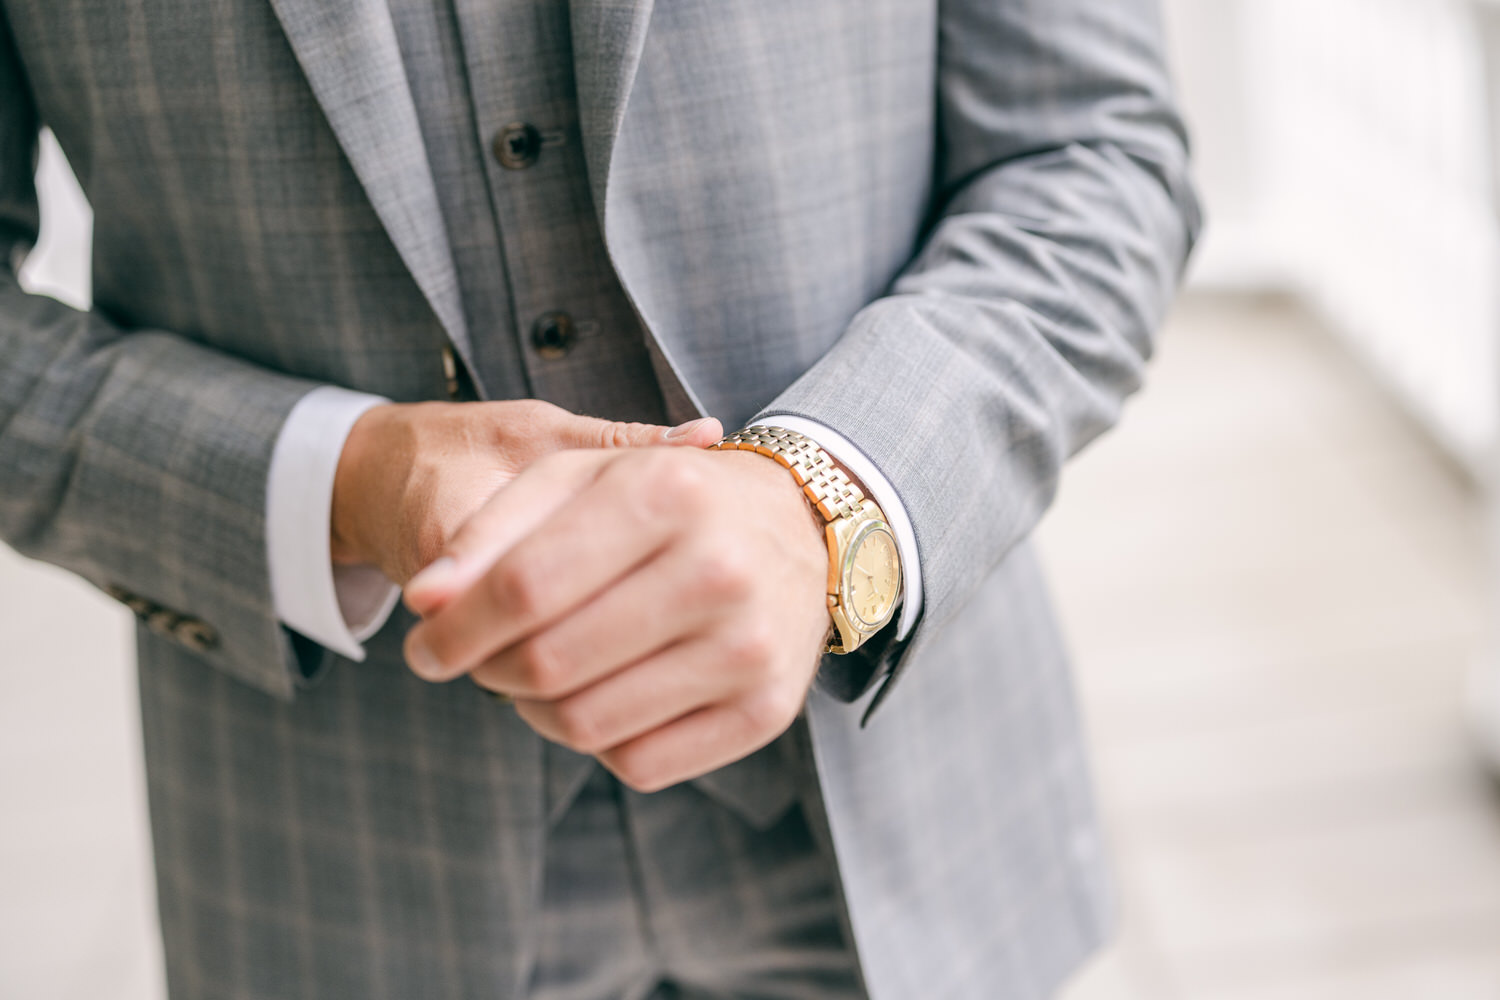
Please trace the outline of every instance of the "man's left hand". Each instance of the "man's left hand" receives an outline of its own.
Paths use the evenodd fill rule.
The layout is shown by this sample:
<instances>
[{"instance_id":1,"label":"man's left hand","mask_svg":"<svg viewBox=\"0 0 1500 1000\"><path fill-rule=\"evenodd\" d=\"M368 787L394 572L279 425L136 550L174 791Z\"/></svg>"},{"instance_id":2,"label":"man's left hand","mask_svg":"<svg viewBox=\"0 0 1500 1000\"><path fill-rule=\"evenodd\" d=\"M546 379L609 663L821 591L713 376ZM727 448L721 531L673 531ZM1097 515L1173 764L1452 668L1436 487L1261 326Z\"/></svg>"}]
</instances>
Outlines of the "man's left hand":
<instances>
[{"instance_id":1,"label":"man's left hand","mask_svg":"<svg viewBox=\"0 0 1500 1000\"><path fill-rule=\"evenodd\" d=\"M772 741L795 721L815 674L829 626L826 596L827 554L821 523L787 470L758 454L650 448L621 451L568 450L539 460L498 493L454 537L445 555L407 585L406 603L426 619L409 634L405 651L414 671L432 681L445 681L466 674L486 689L512 696L521 717L544 737L596 757L625 783L643 792L661 789L739 760Z\"/></svg>"}]
</instances>

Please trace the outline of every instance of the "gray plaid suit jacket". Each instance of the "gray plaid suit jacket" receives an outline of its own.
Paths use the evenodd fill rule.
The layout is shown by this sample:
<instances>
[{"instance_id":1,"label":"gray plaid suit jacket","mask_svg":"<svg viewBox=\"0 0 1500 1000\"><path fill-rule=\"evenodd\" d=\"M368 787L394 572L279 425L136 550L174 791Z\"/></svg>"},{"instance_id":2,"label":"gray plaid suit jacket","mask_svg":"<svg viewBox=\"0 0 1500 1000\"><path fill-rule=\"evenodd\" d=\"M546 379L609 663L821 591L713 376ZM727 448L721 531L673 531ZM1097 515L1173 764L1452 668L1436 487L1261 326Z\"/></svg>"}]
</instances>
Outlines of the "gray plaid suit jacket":
<instances>
[{"instance_id":1,"label":"gray plaid suit jacket","mask_svg":"<svg viewBox=\"0 0 1500 1000\"><path fill-rule=\"evenodd\" d=\"M871 456L899 491L916 529L926 590L924 615L909 643L885 643L811 697L804 796L823 818L869 989L874 998L1044 996L1104 934L1109 902L1067 666L1027 538L1053 494L1064 459L1109 426L1134 388L1199 223L1150 0L570 0L579 110L594 202L614 267L649 332L665 394L737 425L760 413L800 413L836 428ZM284 416L312 386L331 382L408 401L443 396L442 345L470 346L441 215L384 0L0 0L0 536L20 551L69 568L132 604L138 613L142 708L162 914L173 990L191 996L517 996L525 979L543 825L540 745L517 720L460 685L425 686L400 665L400 616L373 644L369 662L307 676L271 609L264 524L266 468ZM19 290L14 272L39 228L31 171L40 125L56 132L95 208L94 311L84 314Z\"/></svg>"}]
</instances>

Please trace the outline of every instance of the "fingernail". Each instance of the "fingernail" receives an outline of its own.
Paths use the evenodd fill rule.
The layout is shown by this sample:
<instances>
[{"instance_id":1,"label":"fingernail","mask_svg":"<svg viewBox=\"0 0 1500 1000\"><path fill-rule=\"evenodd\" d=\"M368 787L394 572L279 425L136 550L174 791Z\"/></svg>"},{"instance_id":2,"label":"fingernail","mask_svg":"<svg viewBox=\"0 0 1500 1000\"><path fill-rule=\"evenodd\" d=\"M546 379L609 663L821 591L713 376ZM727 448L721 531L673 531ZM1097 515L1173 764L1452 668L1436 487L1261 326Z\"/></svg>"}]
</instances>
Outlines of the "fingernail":
<instances>
[{"instance_id":1,"label":"fingernail","mask_svg":"<svg viewBox=\"0 0 1500 1000\"><path fill-rule=\"evenodd\" d=\"M447 578L451 576L457 567L456 561L451 557L445 556L434 561L409 580L407 584L407 589L420 589L437 585Z\"/></svg>"},{"instance_id":2,"label":"fingernail","mask_svg":"<svg viewBox=\"0 0 1500 1000\"><path fill-rule=\"evenodd\" d=\"M710 418L699 418L673 427L666 431L665 438L669 440L678 440L689 436L695 431L709 422Z\"/></svg>"},{"instance_id":3,"label":"fingernail","mask_svg":"<svg viewBox=\"0 0 1500 1000\"><path fill-rule=\"evenodd\" d=\"M419 639L413 639L407 645L407 658L410 666L414 672L425 679L434 681L442 678L445 671L443 666L425 643Z\"/></svg>"}]
</instances>

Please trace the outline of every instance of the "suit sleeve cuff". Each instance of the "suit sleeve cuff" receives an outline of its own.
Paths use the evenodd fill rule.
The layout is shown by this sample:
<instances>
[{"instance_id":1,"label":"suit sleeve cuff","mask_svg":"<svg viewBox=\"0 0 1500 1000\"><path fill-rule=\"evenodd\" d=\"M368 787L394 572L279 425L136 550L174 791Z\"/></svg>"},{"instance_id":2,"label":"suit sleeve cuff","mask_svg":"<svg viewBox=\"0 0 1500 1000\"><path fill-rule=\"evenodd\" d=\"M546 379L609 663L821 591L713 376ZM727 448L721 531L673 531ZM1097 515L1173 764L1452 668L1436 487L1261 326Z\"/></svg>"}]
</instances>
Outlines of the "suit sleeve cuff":
<instances>
[{"instance_id":1,"label":"suit sleeve cuff","mask_svg":"<svg viewBox=\"0 0 1500 1000\"><path fill-rule=\"evenodd\" d=\"M382 627L399 599L400 589L371 566L334 566L330 553L330 519L334 481L343 446L355 422L368 410L389 400L325 385L307 394L294 406L278 436L270 464L267 491L267 541L271 589L278 620L305 637L348 659L362 661L365 655L362 643Z\"/></svg>"},{"instance_id":2,"label":"suit sleeve cuff","mask_svg":"<svg viewBox=\"0 0 1500 1000\"><path fill-rule=\"evenodd\" d=\"M903 596L896 637L899 642L909 635L921 611L923 596L922 578L914 529L904 505L892 484L868 457L849 440L831 428L814 420L790 414L773 413L760 416L753 426L777 427L802 434L816 442L857 478L884 513L895 537L902 564Z\"/></svg>"}]
</instances>

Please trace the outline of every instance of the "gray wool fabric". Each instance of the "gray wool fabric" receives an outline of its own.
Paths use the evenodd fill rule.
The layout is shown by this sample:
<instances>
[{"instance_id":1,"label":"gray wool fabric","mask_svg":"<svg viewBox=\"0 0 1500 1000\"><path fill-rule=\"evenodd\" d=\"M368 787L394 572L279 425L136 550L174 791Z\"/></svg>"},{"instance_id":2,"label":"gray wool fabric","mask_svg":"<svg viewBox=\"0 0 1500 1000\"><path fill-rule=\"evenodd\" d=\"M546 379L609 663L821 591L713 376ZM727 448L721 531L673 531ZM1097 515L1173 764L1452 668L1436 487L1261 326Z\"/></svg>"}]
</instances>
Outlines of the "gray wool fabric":
<instances>
[{"instance_id":1,"label":"gray wool fabric","mask_svg":"<svg viewBox=\"0 0 1500 1000\"><path fill-rule=\"evenodd\" d=\"M476 397L538 396L605 416L714 414L731 427L776 412L817 419L853 441L891 481L914 523L926 595L916 632L825 664L803 720L769 751L702 785L765 829L798 814L836 868L833 887L872 998L1044 997L1105 935L1111 903L1066 659L1028 540L1068 457L1113 423L1142 370L1199 223L1152 0L759 0L576 0L509 4L455 0L397 24L387 0L0 0L0 538L24 553L71 569L137 611L144 738L168 976L177 997L523 997L544 950L547 839L589 773L465 683L428 686L402 666L398 613L358 666L294 639L274 618L264 545L266 469L284 417L307 390L330 383L410 401L444 397L443 348L455 347ZM95 209L93 312L20 292L14 270L39 229L31 170L39 126L54 130ZM515 120L561 135L527 171L502 171L485 147ZM573 351L549 360L529 345L532 318L555 308L590 322Z\"/></svg>"},{"instance_id":2,"label":"gray wool fabric","mask_svg":"<svg viewBox=\"0 0 1500 1000\"><path fill-rule=\"evenodd\" d=\"M536 957L528 1000L695 1000L728 997L762 1000L863 1000L854 954L845 941L833 872L801 810L793 809L763 830L744 824L736 814L708 803L688 784L647 796L624 789L600 769L595 771L548 838Z\"/></svg>"}]
</instances>

